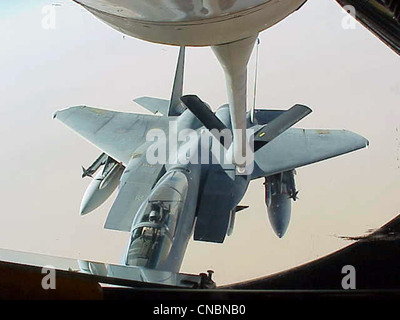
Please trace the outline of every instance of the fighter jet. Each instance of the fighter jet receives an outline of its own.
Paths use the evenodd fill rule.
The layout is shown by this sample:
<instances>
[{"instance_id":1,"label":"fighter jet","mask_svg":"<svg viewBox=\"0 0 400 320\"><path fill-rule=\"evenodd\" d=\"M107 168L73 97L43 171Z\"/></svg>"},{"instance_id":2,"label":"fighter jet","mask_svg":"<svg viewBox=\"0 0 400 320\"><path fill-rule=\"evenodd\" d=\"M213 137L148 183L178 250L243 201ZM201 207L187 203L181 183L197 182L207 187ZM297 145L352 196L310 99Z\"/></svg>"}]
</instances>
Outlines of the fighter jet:
<instances>
[{"instance_id":1,"label":"fighter jet","mask_svg":"<svg viewBox=\"0 0 400 320\"><path fill-rule=\"evenodd\" d=\"M215 112L196 95L183 95L185 48L181 47L179 54L171 98L167 99L141 97L133 100L153 114L143 114L119 112L85 106L70 107L56 112L54 117L97 147L102 153L89 168L84 170L84 175L93 175L97 171L82 200L81 214L86 214L98 207L118 188L118 194L105 221L105 228L130 233L130 238L123 260L123 264L173 272L179 272L188 242L193 234L194 240L218 243L223 243L226 236L233 233L236 212L246 208L238 205L247 191L250 180L265 179L265 199L270 223L277 236L282 237L288 228L291 212L291 201L298 198L294 178L296 168L337 156L366 147L369 143L364 137L346 130L321 130L293 128L292 126L311 113L311 108L298 104L287 110L254 109L253 119L250 111L246 115L246 126L254 158L249 169L238 175L235 164L217 157L218 152L228 155L233 146L232 141L216 134L225 131L232 134L234 126L231 120L229 105L223 105ZM149 138L149 133L154 131L166 133L166 150L173 144L171 137L174 133L188 131L196 133L186 140L177 140L176 152L167 156L164 162L151 162L148 157L162 152L162 146L154 151L158 141ZM217 153L211 149L216 146Z\"/></svg>"}]
</instances>

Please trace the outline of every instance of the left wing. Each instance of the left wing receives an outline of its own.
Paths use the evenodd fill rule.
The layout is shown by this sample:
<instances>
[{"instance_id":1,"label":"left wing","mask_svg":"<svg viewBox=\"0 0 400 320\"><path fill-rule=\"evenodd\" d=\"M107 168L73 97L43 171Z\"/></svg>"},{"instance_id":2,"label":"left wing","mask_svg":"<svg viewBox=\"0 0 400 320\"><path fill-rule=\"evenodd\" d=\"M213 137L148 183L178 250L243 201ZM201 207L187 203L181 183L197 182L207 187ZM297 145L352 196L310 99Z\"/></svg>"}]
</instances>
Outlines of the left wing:
<instances>
[{"instance_id":1,"label":"left wing","mask_svg":"<svg viewBox=\"0 0 400 320\"><path fill-rule=\"evenodd\" d=\"M67 126L114 159L127 165L133 152L141 145L145 142L147 132L151 129L156 128L164 130L168 124L168 119L164 117L149 115L119 112L82 106L77 106L58 111L54 114L54 118L56 118L62 122Z\"/></svg>"}]
</instances>

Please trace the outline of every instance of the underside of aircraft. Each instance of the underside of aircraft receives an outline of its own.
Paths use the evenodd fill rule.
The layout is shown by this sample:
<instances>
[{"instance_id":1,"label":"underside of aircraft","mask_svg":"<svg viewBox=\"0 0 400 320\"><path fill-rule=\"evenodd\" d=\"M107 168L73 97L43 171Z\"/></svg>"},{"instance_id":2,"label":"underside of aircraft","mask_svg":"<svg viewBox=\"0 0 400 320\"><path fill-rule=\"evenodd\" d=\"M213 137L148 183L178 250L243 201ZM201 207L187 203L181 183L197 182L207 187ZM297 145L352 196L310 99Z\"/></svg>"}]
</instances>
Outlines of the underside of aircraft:
<instances>
[{"instance_id":1,"label":"underside of aircraft","mask_svg":"<svg viewBox=\"0 0 400 320\"><path fill-rule=\"evenodd\" d=\"M282 237L288 229L291 212L291 202L298 199L294 176L296 168L347 153L368 146L368 140L347 130L305 129L292 128L296 123L312 112L304 105L296 105L287 110L247 109L247 65L259 32L269 28L302 7L306 1L298 0L207 1L195 0L190 2L183 0L163 1L75 0L99 19L124 34L152 42L181 46L170 100L143 96L133 100L153 114L125 113L83 106L69 108L56 112L55 117L97 147L103 152L88 169L83 168L83 176L91 176L102 166L84 195L80 214L86 214L98 207L118 188L118 194L107 217L105 228L127 232L131 235L123 261L124 265L133 265L174 272L178 272L189 240L193 233L194 240L222 243L226 236L233 233L236 213L246 207L238 206L252 179L264 179L266 205L271 226L278 237ZM185 46L211 46L225 74L228 103L214 111L197 96L183 94ZM158 153L173 146L172 132L191 130L195 137L187 143L179 140L174 147L175 155L170 154L161 161L149 163L149 152L154 146L148 135L154 129L162 132L167 140L156 148ZM208 139L216 143L219 155L228 155L228 162L212 153L214 146L202 143ZM172 161L177 157L184 158L187 162Z\"/></svg>"},{"instance_id":2,"label":"underside of aircraft","mask_svg":"<svg viewBox=\"0 0 400 320\"><path fill-rule=\"evenodd\" d=\"M229 105L223 105L214 112L196 95L183 95L183 82L185 48L181 47L179 55L171 99L144 97L133 100L153 114L126 113L84 106L72 107L56 112L54 117L93 144L103 152L88 169L84 169L83 176L91 176L96 173L83 198L80 214L87 214L99 206L118 188L118 194L107 217L105 228L131 233L131 237L124 258L124 264L174 272L179 271L188 241L193 234L194 240L221 243L233 232L235 216L243 207L238 206L252 179L265 179L265 201L271 226L278 237L282 237L288 228L291 214L291 201L298 199L294 177L296 168L347 153L368 146L368 141L360 135L344 130L310 129L291 128L299 121L311 113L311 109L302 105L296 105L287 110L254 109L246 113L246 124L254 158L243 173L238 173L234 162L219 158L212 151L215 145L219 154L228 154L232 147L233 128ZM154 146L154 139L149 139L149 133L153 130L163 133L167 139L156 147L159 154L163 148L169 149L172 144L171 139L174 125L177 133L190 129L195 138L179 140L174 148L178 157L187 161L174 161L170 153L164 160L153 163L149 160L149 152ZM231 139L218 135L225 131ZM202 144L210 138L215 144Z\"/></svg>"}]
</instances>

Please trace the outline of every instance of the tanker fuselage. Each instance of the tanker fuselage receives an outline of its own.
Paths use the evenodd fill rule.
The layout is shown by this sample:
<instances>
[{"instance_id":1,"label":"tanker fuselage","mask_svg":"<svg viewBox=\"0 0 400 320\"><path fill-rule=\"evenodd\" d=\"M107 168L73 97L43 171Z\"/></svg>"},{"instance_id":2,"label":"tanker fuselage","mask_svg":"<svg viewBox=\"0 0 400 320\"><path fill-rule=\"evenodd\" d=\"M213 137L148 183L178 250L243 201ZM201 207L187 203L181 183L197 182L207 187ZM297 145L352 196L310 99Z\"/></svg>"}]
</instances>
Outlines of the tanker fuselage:
<instances>
[{"instance_id":1,"label":"tanker fuselage","mask_svg":"<svg viewBox=\"0 0 400 320\"><path fill-rule=\"evenodd\" d=\"M75 0L98 18L120 32L144 40L157 43L181 46L213 46L232 42L253 36L277 23L295 11L303 4L306 0L255 0L237 1L215 0L211 1L195 0L170 0L160 1L138 0L132 1L110 0Z\"/></svg>"}]
</instances>

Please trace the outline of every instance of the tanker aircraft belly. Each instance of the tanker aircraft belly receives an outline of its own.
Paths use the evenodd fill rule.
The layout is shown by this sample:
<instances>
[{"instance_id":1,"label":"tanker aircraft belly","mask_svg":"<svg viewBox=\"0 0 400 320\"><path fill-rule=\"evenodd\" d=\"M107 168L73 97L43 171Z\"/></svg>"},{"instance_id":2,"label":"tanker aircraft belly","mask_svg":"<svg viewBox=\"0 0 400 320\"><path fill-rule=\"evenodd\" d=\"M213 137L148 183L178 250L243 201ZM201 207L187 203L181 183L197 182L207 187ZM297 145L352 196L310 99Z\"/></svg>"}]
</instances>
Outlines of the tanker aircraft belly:
<instances>
[{"instance_id":1,"label":"tanker aircraft belly","mask_svg":"<svg viewBox=\"0 0 400 320\"><path fill-rule=\"evenodd\" d=\"M244 164L241 160L249 148L245 141L247 100L247 67L249 59L259 33L284 19L303 6L306 0L248 0L244 1L228 0L215 0L211 1L197 0L166 0L162 1L144 0L127 1L123 0L74 0L95 16L113 28L129 36L152 42L181 46L211 46L225 74L227 92L233 131L232 151L234 155L234 162L238 171L243 171Z\"/></svg>"}]
</instances>

